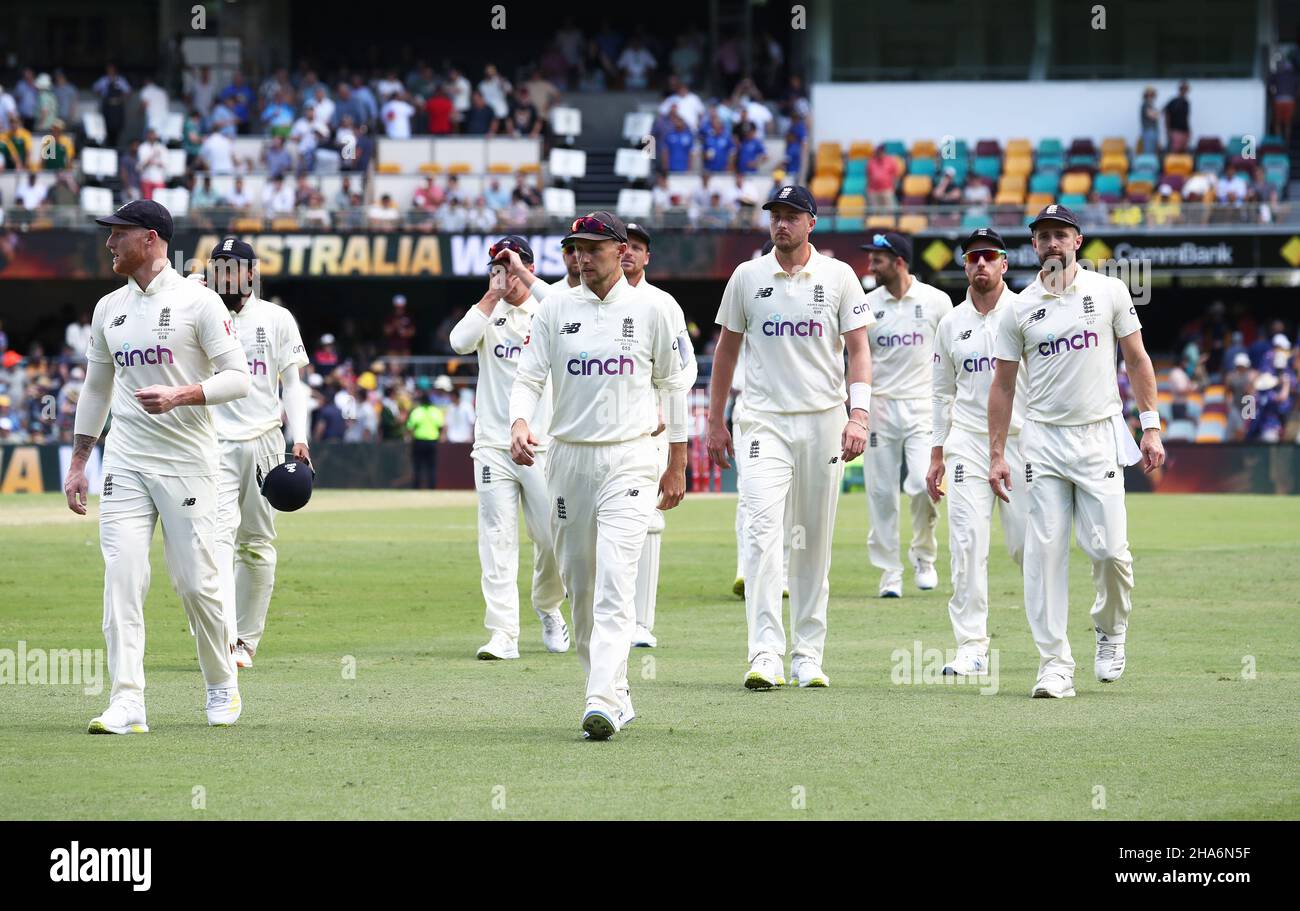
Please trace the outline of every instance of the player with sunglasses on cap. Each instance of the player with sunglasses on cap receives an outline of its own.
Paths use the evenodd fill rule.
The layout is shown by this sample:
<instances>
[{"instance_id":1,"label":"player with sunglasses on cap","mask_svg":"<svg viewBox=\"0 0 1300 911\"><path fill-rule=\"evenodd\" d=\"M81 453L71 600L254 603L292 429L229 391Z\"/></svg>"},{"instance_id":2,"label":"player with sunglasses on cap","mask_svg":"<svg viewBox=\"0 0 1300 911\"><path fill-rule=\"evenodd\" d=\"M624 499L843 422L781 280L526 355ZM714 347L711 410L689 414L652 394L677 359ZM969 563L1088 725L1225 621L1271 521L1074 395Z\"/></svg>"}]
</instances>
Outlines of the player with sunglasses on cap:
<instances>
[{"instance_id":1,"label":"player with sunglasses on cap","mask_svg":"<svg viewBox=\"0 0 1300 911\"><path fill-rule=\"evenodd\" d=\"M511 454L517 465L534 465L538 440L531 427L549 377L552 389L551 443L546 471L558 565L570 600L576 649L587 680L582 730L590 739L609 739L635 717L627 676L627 661L634 632L637 567L655 509L673 509L684 497L688 425L687 396L696 376L689 338L676 335L676 319L659 297L629 284L620 265L629 239L623 220L602 210L576 220L565 242L573 242L582 276L580 287L549 294L533 320L531 337L522 354L510 398ZM662 392L670 463L662 474L652 435L659 423L656 391Z\"/></svg>"},{"instance_id":2,"label":"player with sunglasses on cap","mask_svg":"<svg viewBox=\"0 0 1300 911\"><path fill-rule=\"evenodd\" d=\"M936 505L945 494L941 486L947 475L949 541L953 592L948 611L958 646L953 660L943 668L943 673L969 677L988 673L988 589L987 568L993 507L997 501L989 487L988 394L993 374L992 352L999 318L1019 299L1003 280L1008 267L1004 240L994 229L980 227L962 243L962 258L969 286L965 300L941 319L936 332L932 374L933 394L933 435L930 467L925 478L929 495ZM1006 547L1019 567L1022 563L1026 506L1024 496L998 503ZM1018 438L1027 388L1022 375L1005 451L1014 462L1019 460Z\"/></svg>"},{"instance_id":3,"label":"player with sunglasses on cap","mask_svg":"<svg viewBox=\"0 0 1300 911\"><path fill-rule=\"evenodd\" d=\"M665 522L662 510L655 510L638 565L636 599L636 629L632 643L633 647L657 647L657 640L653 633L659 575L661 543ZM620 260L625 277L632 286L659 297L674 318L674 330L678 337L689 339L684 313L674 297L650 283L645 277L645 271L650 259L651 238L648 229L640 223L631 222L626 225L628 237L627 249ZM669 449L664 433L665 425L662 419L663 395L659 393L660 422L652 435L658 452L661 471L667 469ZM689 369L695 372L696 364L692 347Z\"/></svg>"},{"instance_id":4,"label":"player with sunglasses on cap","mask_svg":"<svg viewBox=\"0 0 1300 911\"><path fill-rule=\"evenodd\" d=\"M879 232L862 249L867 250L877 286L866 298L877 322L869 334L874 377L873 400L875 404L864 468L869 522L868 553L871 563L882 570L878 592L880 597L900 598L903 592L903 568L899 552L900 468L905 460L908 473L902 490L911 500L912 534L908 553L918 589L929 590L937 587L937 509L926 491L925 478L932 431L931 374L935 332L940 320L954 308L948 294L911 276L912 241L902 233Z\"/></svg>"},{"instance_id":5,"label":"player with sunglasses on cap","mask_svg":"<svg viewBox=\"0 0 1300 911\"><path fill-rule=\"evenodd\" d=\"M510 235L495 243L488 252L494 277L487 291L450 332L450 345L459 355L477 354L479 366L476 394L476 420L472 456L478 504L478 544L489 641L477 650L479 660L517 659L520 629L518 581L519 543L518 515L522 499L526 530L534 546L531 606L541 621L543 643L548 652L567 652L570 633L560 610L565 593L556 564L544 470L551 403L549 383L542 392L532 424L537 443L533 465L517 465L510 457L509 399L519 360L529 341L538 304L520 278L505 274L499 257L508 250L530 276L534 267L534 253L522 236Z\"/></svg>"},{"instance_id":6,"label":"player with sunglasses on cap","mask_svg":"<svg viewBox=\"0 0 1300 911\"><path fill-rule=\"evenodd\" d=\"M1127 286L1119 278L1080 268L1076 258L1083 239L1077 218L1065 205L1047 205L1029 225L1033 246L1043 268L1000 318L994 349L996 364L989 399L990 486L1003 502L1020 495L1027 500L1024 576L1026 615L1041 657L1038 678L1030 694L1035 698L1073 697L1074 664L1068 636L1070 529L1091 561L1096 597L1090 614L1096 634L1095 675L1100 682L1115 682L1124 671L1128 622L1132 609L1133 570L1128 541L1123 468L1140 461L1148 474L1164 464L1154 370L1142 341L1141 326ZM1015 476L1025 483L1019 495L1013 491L1013 467L1006 454L1019 370L1025 370L1028 391ZM1143 431L1139 450L1125 422L1117 383L1115 349L1118 342L1139 408Z\"/></svg>"}]
</instances>

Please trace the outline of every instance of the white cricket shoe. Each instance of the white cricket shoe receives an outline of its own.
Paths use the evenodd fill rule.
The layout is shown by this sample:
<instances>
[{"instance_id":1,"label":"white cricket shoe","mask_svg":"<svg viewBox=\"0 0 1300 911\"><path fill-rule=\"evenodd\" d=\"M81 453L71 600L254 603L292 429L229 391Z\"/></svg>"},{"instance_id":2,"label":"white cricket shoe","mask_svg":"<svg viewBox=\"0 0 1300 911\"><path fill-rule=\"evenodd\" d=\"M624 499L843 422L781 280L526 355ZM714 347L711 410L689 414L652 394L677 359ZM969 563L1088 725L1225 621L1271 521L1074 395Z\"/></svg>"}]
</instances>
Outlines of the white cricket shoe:
<instances>
[{"instance_id":1,"label":"white cricket shoe","mask_svg":"<svg viewBox=\"0 0 1300 911\"><path fill-rule=\"evenodd\" d=\"M548 652L555 653L563 653L568 651L570 646L569 631L561 613L557 612L553 614L549 614L542 617L543 643ZM487 649L494 643L490 642L479 651L478 656L482 660L488 657L484 655L484 649ZM517 646L514 646L514 653L512 657L518 657Z\"/></svg>"},{"instance_id":2,"label":"white cricket shoe","mask_svg":"<svg viewBox=\"0 0 1300 911\"><path fill-rule=\"evenodd\" d=\"M582 723L583 738L591 740L607 740L619 731L618 723L602 709L588 709L584 715Z\"/></svg>"},{"instance_id":3,"label":"white cricket shoe","mask_svg":"<svg viewBox=\"0 0 1300 911\"><path fill-rule=\"evenodd\" d=\"M785 682L782 663L778 657L769 653L763 653L754 659L744 681L745 689L765 690L775 687L783 686Z\"/></svg>"},{"instance_id":4,"label":"white cricket shoe","mask_svg":"<svg viewBox=\"0 0 1300 911\"><path fill-rule=\"evenodd\" d=\"M657 639L649 629L638 623L631 641L631 646L636 647L653 648L657 647Z\"/></svg>"},{"instance_id":5,"label":"white cricket shoe","mask_svg":"<svg viewBox=\"0 0 1300 911\"><path fill-rule=\"evenodd\" d=\"M887 571L882 574L879 587L879 597L884 598L902 598L903 576L901 571Z\"/></svg>"},{"instance_id":6,"label":"white cricket shoe","mask_svg":"<svg viewBox=\"0 0 1300 911\"><path fill-rule=\"evenodd\" d=\"M1118 641L1099 630L1095 628L1097 642L1095 660L1095 670L1096 678L1101 682L1112 682L1119 679L1125 668L1125 641Z\"/></svg>"},{"instance_id":7,"label":"white cricket shoe","mask_svg":"<svg viewBox=\"0 0 1300 911\"><path fill-rule=\"evenodd\" d=\"M618 694L622 707L619 714L619 728L620 730L630 724L637 716L630 697L630 688L618 690Z\"/></svg>"},{"instance_id":8,"label":"white cricket shoe","mask_svg":"<svg viewBox=\"0 0 1300 911\"><path fill-rule=\"evenodd\" d=\"M945 666L941 672L946 676L982 676L987 675L989 670L987 658L984 654L972 653L958 653L954 660Z\"/></svg>"},{"instance_id":9,"label":"white cricket shoe","mask_svg":"<svg viewBox=\"0 0 1300 911\"><path fill-rule=\"evenodd\" d=\"M938 585L938 574L933 563L929 563L918 561L914 563L915 575L915 581L918 588L922 590L934 590Z\"/></svg>"},{"instance_id":10,"label":"white cricket shoe","mask_svg":"<svg viewBox=\"0 0 1300 911\"><path fill-rule=\"evenodd\" d=\"M107 710L89 722L87 732L91 734L125 734L148 733L145 709L142 703L133 702L127 699L119 699L112 702Z\"/></svg>"},{"instance_id":11,"label":"white cricket shoe","mask_svg":"<svg viewBox=\"0 0 1300 911\"><path fill-rule=\"evenodd\" d=\"M499 631L495 631L488 642L477 650L476 656L480 660L506 660L520 658L516 640Z\"/></svg>"},{"instance_id":12,"label":"white cricket shoe","mask_svg":"<svg viewBox=\"0 0 1300 911\"><path fill-rule=\"evenodd\" d=\"M1076 695L1071 678L1058 673L1047 673L1040 677L1031 692L1032 698L1068 698Z\"/></svg>"},{"instance_id":13,"label":"white cricket shoe","mask_svg":"<svg viewBox=\"0 0 1300 911\"><path fill-rule=\"evenodd\" d=\"M239 640L236 645L233 651L234 660L237 668L242 669L247 669L253 667L253 655L242 640Z\"/></svg>"},{"instance_id":14,"label":"white cricket shoe","mask_svg":"<svg viewBox=\"0 0 1300 911\"><path fill-rule=\"evenodd\" d=\"M229 726L234 724L240 716L242 709L242 701L237 687L208 687L207 694L206 710L209 726Z\"/></svg>"},{"instance_id":15,"label":"white cricket shoe","mask_svg":"<svg viewBox=\"0 0 1300 911\"><path fill-rule=\"evenodd\" d=\"M791 660L791 685L796 684L802 688L811 687L822 688L829 687L829 678L814 659L806 656L798 656Z\"/></svg>"}]
</instances>

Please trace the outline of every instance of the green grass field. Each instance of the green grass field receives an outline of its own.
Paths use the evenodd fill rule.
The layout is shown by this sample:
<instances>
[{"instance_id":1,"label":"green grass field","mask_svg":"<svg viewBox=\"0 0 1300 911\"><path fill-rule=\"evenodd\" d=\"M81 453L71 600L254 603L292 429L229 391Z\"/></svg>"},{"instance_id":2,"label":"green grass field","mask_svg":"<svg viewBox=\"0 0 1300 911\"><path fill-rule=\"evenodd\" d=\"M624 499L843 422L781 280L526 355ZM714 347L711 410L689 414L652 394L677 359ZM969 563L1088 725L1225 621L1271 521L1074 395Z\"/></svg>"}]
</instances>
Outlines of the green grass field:
<instances>
[{"instance_id":1,"label":"green grass field","mask_svg":"<svg viewBox=\"0 0 1300 911\"><path fill-rule=\"evenodd\" d=\"M520 661L478 662L473 651L484 641L472 493L322 492L304 512L281 517L278 586L256 667L240 675L245 715L234 729L208 728L194 647L155 538L153 584L146 610L149 736L90 737L84 728L108 701L72 685L0 685L0 816L11 819L550 818L1295 819L1299 814L1296 640L1300 514L1294 499L1244 496L1133 496L1128 501L1137 586L1124 679L1104 686L1092 676L1091 582L1083 555L1074 550L1071 583L1077 699L1028 699L1038 662L1020 601L1021 584L996 535L991 565L991 629L999 656L999 689L891 682L894 649L949 648L946 526L941 529L940 590L920 594L911 581L901 602L874 599L878 574L866 564L864 494L845 495L838 521L826 661L832 689L746 692L744 604L729 594L734 564L733 498L696 496L667 517L655 651L635 650L631 671L638 721L612 741L592 744L578 737L583 688L576 656L544 653L538 623L525 603ZM0 498L0 648L101 648L101 567L95 514L80 520L56 496Z\"/></svg>"}]
</instances>

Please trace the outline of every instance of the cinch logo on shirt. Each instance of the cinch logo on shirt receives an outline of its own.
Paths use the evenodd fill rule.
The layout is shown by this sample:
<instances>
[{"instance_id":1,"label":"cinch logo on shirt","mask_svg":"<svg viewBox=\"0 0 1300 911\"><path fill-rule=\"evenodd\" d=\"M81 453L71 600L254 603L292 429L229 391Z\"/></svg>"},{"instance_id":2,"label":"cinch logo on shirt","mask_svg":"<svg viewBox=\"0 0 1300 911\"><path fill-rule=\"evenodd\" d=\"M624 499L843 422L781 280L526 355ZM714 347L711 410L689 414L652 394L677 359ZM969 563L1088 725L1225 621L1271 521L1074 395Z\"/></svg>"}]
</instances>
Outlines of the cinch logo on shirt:
<instances>
[{"instance_id":1,"label":"cinch logo on shirt","mask_svg":"<svg viewBox=\"0 0 1300 911\"><path fill-rule=\"evenodd\" d=\"M635 370L635 363L633 359L626 356L610 357L605 359L595 358L588 358L587 352L582 352L579 357L570 359L567 363L566 369L569 374L574 376L607 375L618 375L633 374Z\"/></svg>"},{"instance_id":2,"label":"cinch logo on shirt","mask_svg":"<svg viewBox=\"0 0 1300 911\"><path fill-rule=\"evenodd\" d=\"M906 334L896 334L885 336L878 336L876 340L881 347L914 346L924 345L925 338L919 331Z\"/></svg>"},{"instance_id":3,"label":"cinch logo on shirt","mask_svg":"<svg viewBox=\"0 0 1300 911\"><path fill-rule=\"evenodd\" d=\"M864 303L855 306L853 309L853 314L858 315L870 311L870 306Z\"/></svg>"},{"instance_id":4,"label":"cinch logo on shirt","mask_svg":"<svg viewBox=\"0 0 1300 911\"><path fill-rule=\"evenodd\" d=\"M266 362L258 359L248 360L249 371L252 376L263 376L267 375L267 366Z\"/></svg>"},{"instance_id":5,"label":"cinch logo on shirt","mask_svg":"<svg viewBox=\"0 0 1300 911\"><path fill-rule=\"evenodd\" d=\"M494 347L493 352L496 357L503 359L517 359L521 354L522 350L522 346L518 344L499 344Z\"/></svg>"},{"instance_id":6,"label":"cinch logo on shirt","mask_svg":"<svg viewBox=\"0 0 1300 911\"><path fill-rule=\"evenodd\" d=\"M1079 350L1089 348L1099 344L1099 337L1095 332L1087 331L1072 336L1055 339L1050 338L1038 345L1038 355L1045 357L1049 357L1061 352L1069 350Z\"/></svg>"},{"instance_id":7,"label":"cinch logo on shirt","mask_svg":"<svg viewBox=\"0 0 1300 911\"><path fill-rule=\"evenodd\" d=\"M774 313L763 323L762 330L764 335L771 337L795 336L804 337L824 337L825 327L820 321L812 320L801 320L797 321L783 320L780 313Z\"/></svg>"},{"instance_id":8,"label":"cinch logo on shirt","mask_svg":"<svg viewBox=\"0 0 1300 911\"><path fill-rule=\"evenodd\" d=\"M158 344L152 348L132 349L129 343L124 343L121 350L114 353L114 359L118 366L125 368L142 365L149 365L174 364L174 358L172 350Z\"/></svg>"},{"instance_id":9,"label":"cinch logo on shirt","mask_svg":"<svg viewBox=\"0 0 1300 911\"><path fill-rule=\"evenodd\" d=\"M964 370L968 372L983 372L993 369L992 363L992 359L988 357L972 357L964 360L962 365Z\"/></svg>"}]
</instances>

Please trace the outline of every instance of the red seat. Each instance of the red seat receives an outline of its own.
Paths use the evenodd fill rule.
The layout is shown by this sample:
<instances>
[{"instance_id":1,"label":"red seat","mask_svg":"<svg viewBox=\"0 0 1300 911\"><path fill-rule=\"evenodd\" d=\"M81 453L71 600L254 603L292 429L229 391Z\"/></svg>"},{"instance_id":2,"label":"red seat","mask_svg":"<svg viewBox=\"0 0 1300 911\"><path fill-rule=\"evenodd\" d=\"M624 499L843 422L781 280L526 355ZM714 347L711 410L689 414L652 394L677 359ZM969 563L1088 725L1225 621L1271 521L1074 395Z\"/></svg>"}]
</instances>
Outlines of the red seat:
<instances>
[{"instance_id":1,"label":"red seat","mask_svg":"<svg viewBox=\"0 0 1300 911\"><path fill-rule=\"evenodd\" d=\"M989 139L983 139L978 141L975 150L975 157L996 157L1001 158L1002 154L1001 146L997 140Z\"/></svg>"}]
</instances>

